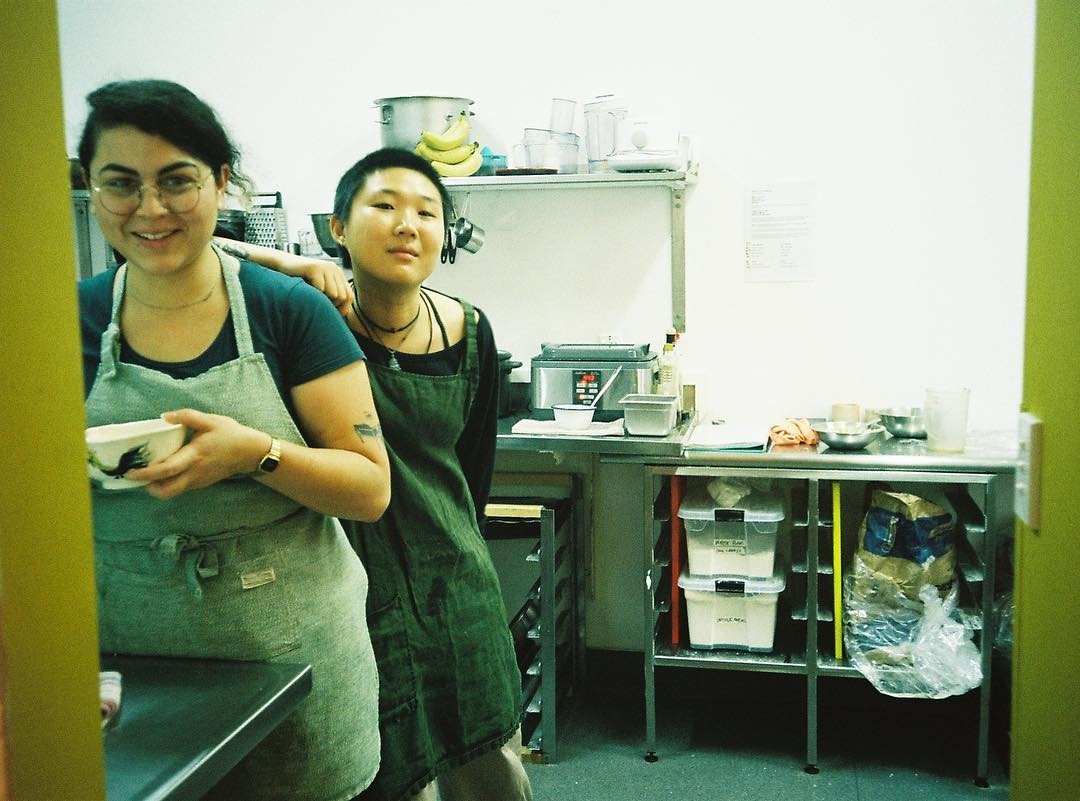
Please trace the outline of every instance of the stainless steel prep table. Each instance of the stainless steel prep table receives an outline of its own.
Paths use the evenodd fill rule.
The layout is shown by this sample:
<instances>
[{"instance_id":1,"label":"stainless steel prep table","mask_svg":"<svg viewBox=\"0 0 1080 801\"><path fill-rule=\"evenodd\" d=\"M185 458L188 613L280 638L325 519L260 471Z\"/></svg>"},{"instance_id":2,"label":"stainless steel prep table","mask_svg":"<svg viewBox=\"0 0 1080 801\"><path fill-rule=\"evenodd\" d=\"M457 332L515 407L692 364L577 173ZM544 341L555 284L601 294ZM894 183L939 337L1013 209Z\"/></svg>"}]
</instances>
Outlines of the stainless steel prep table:
<instances>
[{"instance_id":1,"label":"stainless steel prep table","mask_svg":"<svg viewBox=\"0 0 1080 801\"><path fill-rule=\"evenodd\" d=\"M704 667L796 673L807 677L807 771L817 772L817 677L822 676L861 676L855 668L818 647L818 623L831 622L831 614L818 609L818 579L832 576L831 556L819 554L819 534L830 536L832 522L820 513L820 492L823 482L921 482L980 488L983 509L972 508L964 526L978 537L976 564L965 566L964 580L977 586L979 615L987 631L993 616L996 547L1011 531L1013 523L1013 483L1018 450L1014 431L970 432L963 453L943 454L929 452L924 441L883 437L862 451L842 452L824 446L788 446L756 451L732 450L682 450L692 424L684 423L666 438L515 435L510 430L517 417L500 421L497 449L505 453L572 453L595 456L600 463L641 465L644 472L643 544L646 570L644 617L646 704L646 754L655 758L655 666ZM780 478L802 483L807 491L806 512L801 525L806 531L806 553L797 569L806 574L805 649L801 655L767 655L732 652L703 652L666 648L656 635L659 617L666 611L657 591L664 566L658 545L662 525L655 513L657 482L679 477L724 475ZM991 688L992 635L979 636L983 683L979 691L978 740L975 779L981 786L987 784Z\"/></svg>"},{"instance_id":2,"label":"stainless steel prep table","mask_svg":"<svg viewBox=\"0 0 1080 801\"><path fill-rule=\"evenodd\" d=\"M101 669L119 671L122 676L121 710L104 734L107 801L185 801L198 799L289 714L312 690L312 671L309 665L103 655Z\"/></svg>"},{"instance_id":3,"label":"stainless steel prep table","mask_svg":"<svg viewBox=\"0 0 1080 801\"><path fill-rule=\"evenodd\" d=\"M818 624L833 623L832 610L819 607L819 580L844 568L832 563L831 553L820 554L819 536L832 538L833 522L821 490L831 482L887 482L893 485L930 483L955 491L954 503L967 546L956 569L974 595L982 630L978 636L983 678L979 693L978 739L974 777L976 785L988 786L994 610L997 546L1012 531L1014 474L1018 452L1014 432L970 432L965 452L953 454L929 453L925 440L880 439L862 451L839 452L823 446L783 446L764 452L716 451L686 451L681 457L650 459L645 462L644 519L645 588L644 627L646 727L646 759L655 761L655 666L696 667L802 674L807 678L807 714L806 771L817 773L817 680L819 676L862 677L854 667L819 645ZM670 491L684 477L715 477L723 475L786 480L805 492L805 509L794 514L793 529L805 529L806 553L793 556L792 572L806 574L805 605L792 611L792 619L805 626L805 642L801 650L765 654L724 651L695 651L663 636L663 616L675 617L678 608L665 597L675 579L675 547L663 545L663 511L657 515L657 482L668 482ZM675 511L668 512L668 525L677 531ZM973 487L978 491L980 503L968 495ZM609 457L603 461L637 461L621 457Z\"/></svg>"}]
</instances>

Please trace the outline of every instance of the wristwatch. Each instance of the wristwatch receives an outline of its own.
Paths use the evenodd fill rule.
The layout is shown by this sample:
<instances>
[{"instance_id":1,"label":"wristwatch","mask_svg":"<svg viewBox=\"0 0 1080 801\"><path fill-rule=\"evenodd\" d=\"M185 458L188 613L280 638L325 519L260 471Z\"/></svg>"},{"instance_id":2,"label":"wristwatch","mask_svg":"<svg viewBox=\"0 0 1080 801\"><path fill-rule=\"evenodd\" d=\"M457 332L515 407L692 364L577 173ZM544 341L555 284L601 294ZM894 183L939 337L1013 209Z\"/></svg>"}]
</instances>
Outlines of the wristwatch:
<instances>
[{"instance_id":1,"label":"wristwatch","mask_svg":"<svg viewBox=\"0 0 1080 801\"><path fill-rule=\"evenodd\" d=\"M272 438L270 446L268 451L258 464L258 471L265 473L271 473L278 467L281 457L281 444L276 438Z\"/></svg>"}]
</instances>

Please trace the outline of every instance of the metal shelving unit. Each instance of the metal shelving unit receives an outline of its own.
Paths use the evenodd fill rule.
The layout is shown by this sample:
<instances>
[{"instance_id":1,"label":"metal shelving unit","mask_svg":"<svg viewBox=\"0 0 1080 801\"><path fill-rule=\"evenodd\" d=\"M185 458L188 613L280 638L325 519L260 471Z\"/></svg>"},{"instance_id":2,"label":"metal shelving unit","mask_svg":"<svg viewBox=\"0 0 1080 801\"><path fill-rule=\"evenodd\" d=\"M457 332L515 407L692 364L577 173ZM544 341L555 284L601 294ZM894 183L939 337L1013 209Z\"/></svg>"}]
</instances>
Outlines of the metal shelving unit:
<instances>
[{"instance_id":1,"label":"metal shelving unit","mask_svg":"<svg viewBox=\"0 0 1080 801\"><path fill-rule=\"evenodd\" d=\"M863 677L846 659L837 659L833 649L834 614L832 606L833 564L831 545L834 527L832 501L827 490L836 482L903 489L915 485L939 485L956 513L959 534L957 575L971 607L966 612L982 626L976 633L983 675L979 696L978 744L974 780L978 786L987 786L989 745L993 608L997 543L1007 536L1012 517L1012 476L1006 473L936 470L840 469L726 467L683 460L682 464L646 465L644 472L645 560L644 629L645 709L646 726L645 759L657 760L655 667L702 668L795 674L806 676L806 772L818 773L818 678L823 677ZM670 592L679 557L679 522L673 518L684 480L722 475L777 479L790 497L790 536L794 546L788 583L779 603L774 651L766 654L735 651L695 651L678 641L682 614L678 591Z\"/></svg>"},{"instance_id":2,"label":"metal shelving unit","mask_svg":"<svg viewBox=\"0 0 1080 801\"><path fill-rule=\"evenodd\" d=\"M581 566L574 523L575 497L560 499L514 498L499 497L487 505L489 548L493 539L512 538L532 544L523 560L529 565L528 576L536 578L519 608L510 609L510 628L522 677L522 741L536 761L553 762L557 759L557 713L560 702L570 693L580 677L584 655ZM522 567L495 564L502 582L509 580L507 574Z\"/></svg>"},{"instance_id":3,"label":"metal shelving unit","mask_svg":"<svg viewBox=\"0 0 1080 801\"><path fill-rule=\"evenodd\" d=\"M685 171L527 175L483 176L443 179L451 194L478 191L551 191L571 189L617 189L654 187L668 190L670 197L671 251L671 284L672 324L680 331L686 331L685 301L686 297L685 282L685 196L687 187L697 179L697 164L693 163Z\"/></svg>"}]
</instances>

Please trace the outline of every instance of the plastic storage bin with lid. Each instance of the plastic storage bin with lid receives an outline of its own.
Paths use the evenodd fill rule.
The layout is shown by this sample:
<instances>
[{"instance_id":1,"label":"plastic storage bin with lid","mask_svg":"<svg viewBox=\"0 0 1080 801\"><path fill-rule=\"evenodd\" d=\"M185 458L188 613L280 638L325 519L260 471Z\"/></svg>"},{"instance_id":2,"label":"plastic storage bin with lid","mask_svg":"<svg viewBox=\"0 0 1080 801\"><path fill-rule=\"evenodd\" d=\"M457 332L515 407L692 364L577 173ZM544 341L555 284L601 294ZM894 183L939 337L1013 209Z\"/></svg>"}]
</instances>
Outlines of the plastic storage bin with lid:
<instances>
[{"instance_id":1,"label":"plastic storage bin with lid","mask_svg":"<svg viewBox=\"0 0 1080 801\"><path fill-rule=\"evenodd\" d=\"M783 498L778 491L754 490L730 507L719 507L704 483L693 483L688 486L678 512L685 528L689 573L694 576L737 576L767 580L773 575L781 524L785 517Z\"/></svg>"},{"instance_id":2,"label":"plastic storage bin with lid","mask_svg":"<svg viewBox=\"0 0 1080 801\"><path fill-rule=\"evenodd\" d=\"M759 652L768 652L773 650L778 601L786 583L786 565L777 562L773 575L766 579L752 579L734 576L692 576L684 571L677 582L684 593L687 616L690 647L696 649L738 649Z\"/></svg>"}]
</instances>

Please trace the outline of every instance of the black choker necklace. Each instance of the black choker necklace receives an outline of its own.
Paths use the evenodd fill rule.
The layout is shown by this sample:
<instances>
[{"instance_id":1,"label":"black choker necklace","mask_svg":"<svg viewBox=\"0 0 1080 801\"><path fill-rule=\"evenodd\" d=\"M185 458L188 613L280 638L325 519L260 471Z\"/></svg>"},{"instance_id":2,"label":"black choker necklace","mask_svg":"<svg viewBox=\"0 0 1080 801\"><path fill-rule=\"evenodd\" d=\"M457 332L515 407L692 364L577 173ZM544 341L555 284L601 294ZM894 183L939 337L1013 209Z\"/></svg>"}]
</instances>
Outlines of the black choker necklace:
<instances>
[{"instance_id":1,"label":"black choker necklace","mask_svg":"<svg viewBox=\"0 0 1080 801\"><path fill-rule=\"evenodd\" d=\"M392 328L384 327L373 320L363 312L359 305L358 300L354 297L353 306L358 315L371 327L383 333L390 334L400 333L409 329L415 324L420 314L421 309L421 305L419 302L414 317L406 324L400 327Z\"/></svg>"},{"instance_id":2,"label":"black choker necklace","mask_svg":"<svg viewBox=\"0 0 1080 801\"><path fill-rule=\"evenodd\" d=\"M410 322L399 328L386 328L379 325L372 320L362 311L355 296L353 302L353 308L361 323L370 334L372 339L388 351L387 367L393 370L400 370L401 368L396 358L396 351L405 341L409 336L410 331L419 318L422 305L419 301L416 313ZM392 347L383 342L376 331L380 331L390 334L404 332L404 335L398 343L396 347Z\"/></svg>"}]
</instances>

